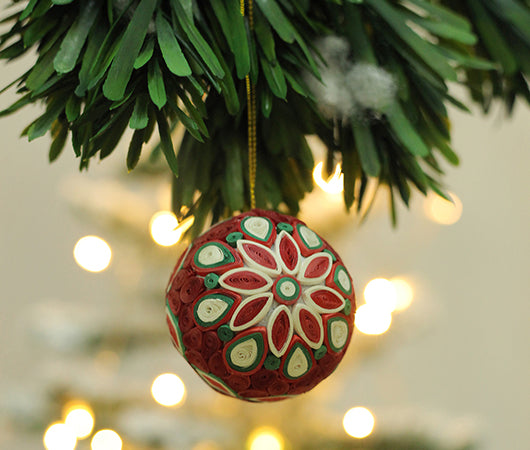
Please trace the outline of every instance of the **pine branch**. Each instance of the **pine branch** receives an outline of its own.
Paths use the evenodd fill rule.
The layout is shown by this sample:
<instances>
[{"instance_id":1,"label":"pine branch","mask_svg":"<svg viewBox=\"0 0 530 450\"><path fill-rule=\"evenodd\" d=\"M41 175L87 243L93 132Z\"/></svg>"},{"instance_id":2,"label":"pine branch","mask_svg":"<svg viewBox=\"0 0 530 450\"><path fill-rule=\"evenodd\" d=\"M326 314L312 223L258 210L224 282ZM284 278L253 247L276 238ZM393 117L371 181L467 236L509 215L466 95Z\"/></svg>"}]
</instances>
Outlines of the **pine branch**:
<instances>
[{"instance_id":1,"label":"pine branch","mask_svg":"<svg viewBox=\"0 0 530 450\"><path fill-rule=\"evenodd\" d=\"M103 159L112 153L129 127L134 131L127 145L127 167L133 170L157 128L163 152L175 176L173 204L177 212L198 215L192 234L198 232L200 225L248 208L244 78L249 73L258 93L258 206L296 214L300 200L312 189L313 158L304 137L315 133L328 147L330 161L341 160L345 179L345 207L365 211L373 199L365 197L368 183L384 184L408 206L413 187L425 194L431 190L443 195L441 160L457 165L459 160L451 146L447 105L467 108L448 93L447 82L462 82L470 91L473 99L487 111L495 98L502 98L510 112L517 98L530 99L528 83L530 52L530 6L521 0L467 0L463 2L418 0L310 1L256 0L254 30L240 14L238 0L204 2L168 0L144 0L124 2L93 0L85 2L14 1L3 23L9 28L0 38L0 58L10 61L36 50L37 63L7 88L16 88L22 97L0 113L0 118L35 102L43 103L46 111L24 130L30 140L51 132L50 162L57 159L69 138L84 170L94 156ZM338 99L347 103L336 110L326 106L320 95L331 58L317 46L328 35L344 41L347 49L341 60L345 83ZM359 74L373 72L397 87L384 103L360 97ZM179 122L188 130L180 149L176 149L170 133Z\"/></svg>"}]
</instances>

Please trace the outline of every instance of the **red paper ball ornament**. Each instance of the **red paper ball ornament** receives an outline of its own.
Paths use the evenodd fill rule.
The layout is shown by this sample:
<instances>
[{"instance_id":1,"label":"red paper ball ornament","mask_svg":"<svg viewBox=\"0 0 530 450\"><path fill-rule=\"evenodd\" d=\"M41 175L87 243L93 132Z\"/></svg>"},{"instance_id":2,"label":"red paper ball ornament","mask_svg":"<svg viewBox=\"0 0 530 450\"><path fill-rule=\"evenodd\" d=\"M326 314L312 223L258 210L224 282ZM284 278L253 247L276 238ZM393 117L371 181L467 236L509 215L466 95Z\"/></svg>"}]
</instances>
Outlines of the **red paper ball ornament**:
<instances>
[{"instance_id":1,"label":"red paper ball ornament","mask_svg":"<svg viewBox=\"0 0 530 450\"><path fill-rule=\"evenodd\" d=\"M196 371L212 388L226 395L254 402L279 400L307 392L332 373L342 359L351 339L355 310L355 295L351 278L337 253L319 236L298 219L273 212L256 209L217 224L195 240L180 258L171 277L167 291L167 321L174 345Z\"/></svg>"}]
</instances>

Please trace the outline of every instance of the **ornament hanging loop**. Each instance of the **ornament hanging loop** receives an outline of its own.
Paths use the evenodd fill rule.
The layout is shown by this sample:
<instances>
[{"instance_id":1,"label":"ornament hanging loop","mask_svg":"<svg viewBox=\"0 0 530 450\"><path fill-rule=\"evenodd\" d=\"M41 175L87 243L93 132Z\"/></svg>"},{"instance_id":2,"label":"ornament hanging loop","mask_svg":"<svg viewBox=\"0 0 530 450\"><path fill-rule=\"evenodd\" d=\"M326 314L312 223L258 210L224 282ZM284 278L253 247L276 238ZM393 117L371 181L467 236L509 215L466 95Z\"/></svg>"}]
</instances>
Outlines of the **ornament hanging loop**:
<instances>
[{"instance_id":1,"label":"ornament hanging loop","mask_svg":"<svg viewBox=\"0 0 530 450\"><path fill-rule=\"evenodd\" d=\"M250 205L251 209L256 208L255 190L257 166L257 114L256 87L252 82L248 74L246 77L247 105L248 129L248 155L249 177L250 201ZM244 16L248 16L250 29L254 30L254 23L253 0L247 0L248 10L246 12L245 4L245 0L241 0L240 5L241 14Z\"/></svg>"}]
</instances>

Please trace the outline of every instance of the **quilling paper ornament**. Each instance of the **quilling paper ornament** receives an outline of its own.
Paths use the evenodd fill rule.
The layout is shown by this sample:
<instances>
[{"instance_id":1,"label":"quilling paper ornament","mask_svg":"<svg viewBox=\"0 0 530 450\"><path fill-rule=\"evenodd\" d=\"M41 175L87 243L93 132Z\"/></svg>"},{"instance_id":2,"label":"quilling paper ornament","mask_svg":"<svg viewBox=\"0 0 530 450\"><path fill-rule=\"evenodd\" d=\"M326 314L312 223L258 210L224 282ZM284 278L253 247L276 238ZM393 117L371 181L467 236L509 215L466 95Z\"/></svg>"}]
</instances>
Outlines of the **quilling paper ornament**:
<instances>
[{"instance_id":1,"label":"quilling paper ornament","mask_svg":"<svg viewBox=\"0 0 530 450\"><path fill-rule=\"evenodd\" d=\"M167 321L174 346L204 380L214 389L226 395L254 402L281 400L307 392L332 373L343 357L352 337L355 309L355 296L352 280L339 255L316 233L296 218L269 211L255 209L218 224L197 238L180 258L171 277L167 291Z\"/></svg>"}]
</instances>

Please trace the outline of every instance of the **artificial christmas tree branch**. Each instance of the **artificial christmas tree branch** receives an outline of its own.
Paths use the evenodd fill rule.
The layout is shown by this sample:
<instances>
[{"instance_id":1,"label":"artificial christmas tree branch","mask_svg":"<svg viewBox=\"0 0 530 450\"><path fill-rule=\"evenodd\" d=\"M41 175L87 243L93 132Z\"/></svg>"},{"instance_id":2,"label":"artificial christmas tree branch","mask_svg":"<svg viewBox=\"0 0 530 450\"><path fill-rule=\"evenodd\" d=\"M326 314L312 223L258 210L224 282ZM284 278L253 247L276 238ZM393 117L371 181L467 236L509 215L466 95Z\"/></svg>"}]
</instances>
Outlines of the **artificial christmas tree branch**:
<instances>
[{"instance_id":1,"label":"artificial christmas tree branch","mask_svg":"<svg viewBox=\"0 0 530 450\"><path fill-rule=\"evenodd\" d=\"M312 188L311 173L314 163L304 138L308 134L317 134L331 152L328 161L342 161L345 183L344 197L346 208L367 209L366 186L371 178L408 204L413 186L424 194L431 190L443 195L441 158L455 165L459 162L451 146L446 104L466 108L448 92L447 82L458 82L469 88L473 99L487 111L493 99L502 98L511 112L517 97L529 99L530 11L528 1L506 0L484 1L370 0L358 1L256 0L254 29L241 14L239 0L200 2L189 0L90 1L70 0L13 1L3 24L10 27L0 38L0 57L9 61L36 50L38 57L34 66L7 87L17 89L21 99L0 113L5 116L33 103L44 103L46 111L23 131L30 141L51 132L50 161L57 159L69 138L83 170L95 156L104 159L116 149L124 134L128 137L127 168L134 169L146 144L158 128L161 149L174 176L175 212L196 215L195 234L206 221L226 217L249 207L245 151L246 128L241 118L246 114L245 79L247 75L256 87L258 163L256 191L257 205L296 214L300 200ZM171 133L179 122L188 130L180 148L176 150ZM337 39L338 44L330 46L325 39Z\"/></svg>"}]
</instances>

